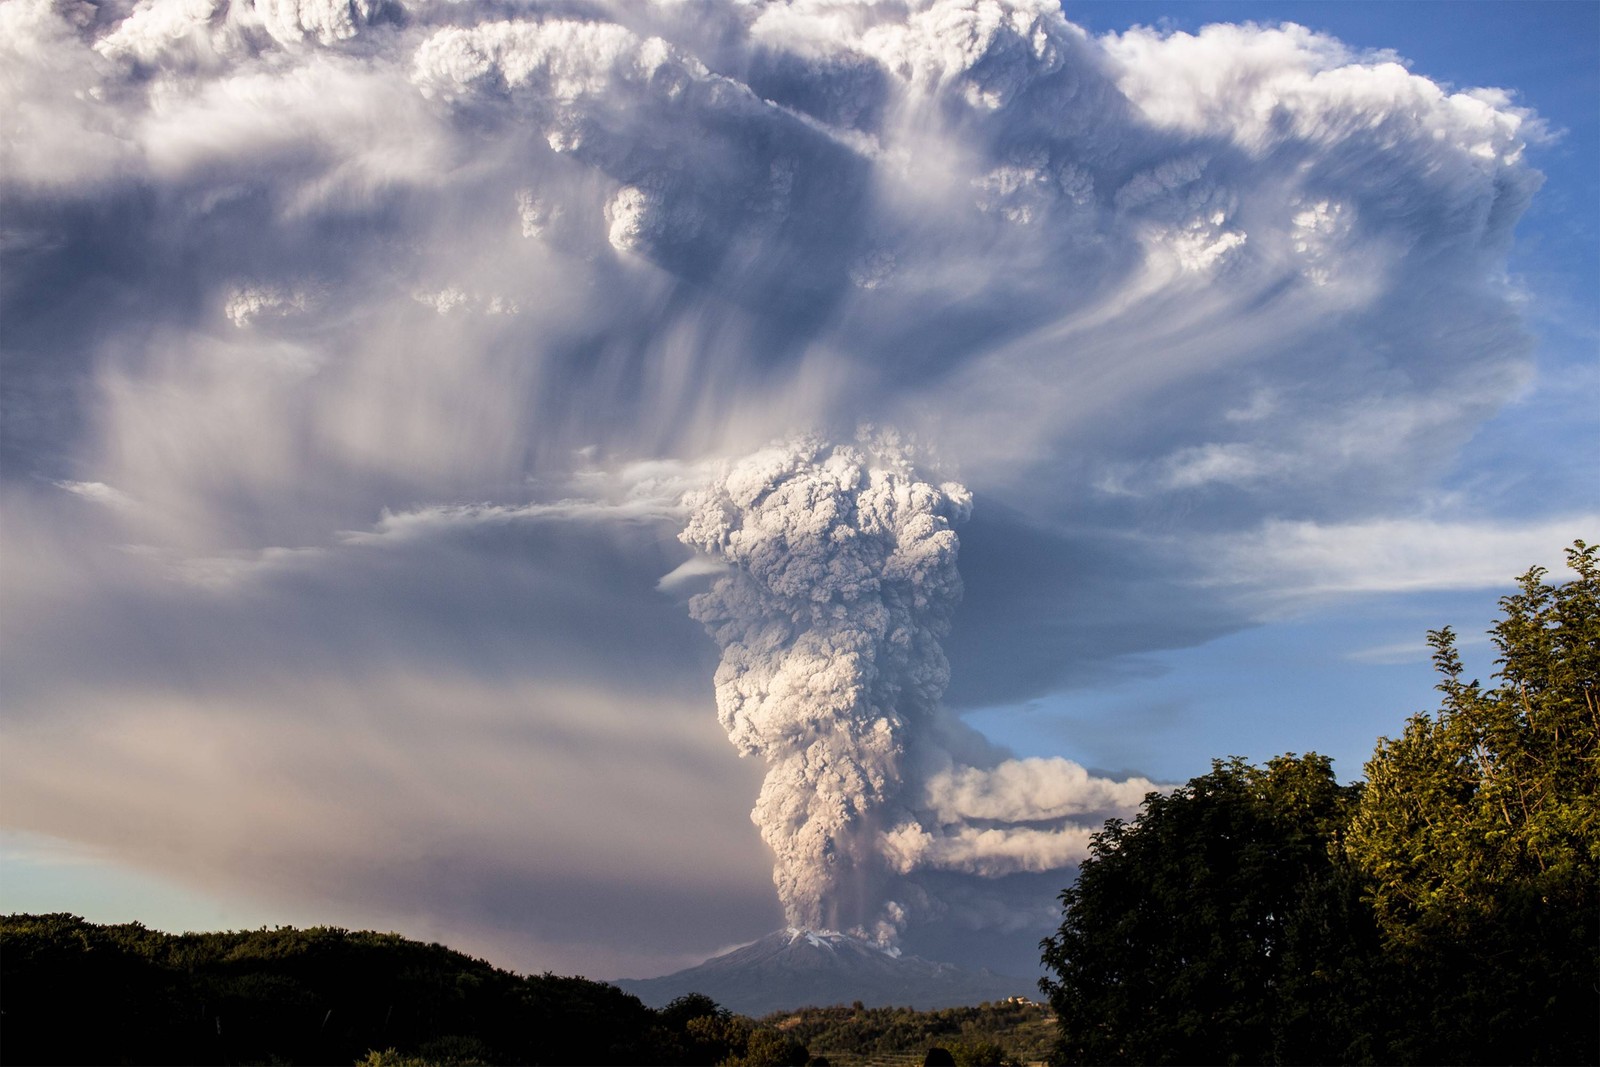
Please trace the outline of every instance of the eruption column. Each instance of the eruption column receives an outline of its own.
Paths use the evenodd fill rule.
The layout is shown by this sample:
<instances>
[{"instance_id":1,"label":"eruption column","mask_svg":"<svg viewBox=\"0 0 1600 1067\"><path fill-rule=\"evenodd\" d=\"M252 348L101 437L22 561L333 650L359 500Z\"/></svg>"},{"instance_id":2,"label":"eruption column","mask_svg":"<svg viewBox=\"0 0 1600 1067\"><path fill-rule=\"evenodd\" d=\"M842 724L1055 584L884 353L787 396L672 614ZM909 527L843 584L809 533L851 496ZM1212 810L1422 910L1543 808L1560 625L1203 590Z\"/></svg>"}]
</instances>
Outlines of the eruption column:
<instances>
[{"instance_id":1,"label":"eruption column","mask_svg":"<svg viewBox=\"0 0 1600 1067\"><path fill-rule=\"evenodd\" d=\"M919 479L902 447L879 439L839 446L808 438L762 451L723 468L708 487L689 496L690 518L680 540L727 564L730 570L690 603L691 612L720 645L723 654L715 679L719 719L742 754L761 754L769 768L752 817L776 855L774 878L790 924L799 928L866 931L881 919L881 883L888 874L877 842L898 816L907 735L932 717L950 677L941 645L962 592L956 565L958 539L952 527L970 512L971 494L955 482L936 485Z\"/></svg>"}]
</instances>

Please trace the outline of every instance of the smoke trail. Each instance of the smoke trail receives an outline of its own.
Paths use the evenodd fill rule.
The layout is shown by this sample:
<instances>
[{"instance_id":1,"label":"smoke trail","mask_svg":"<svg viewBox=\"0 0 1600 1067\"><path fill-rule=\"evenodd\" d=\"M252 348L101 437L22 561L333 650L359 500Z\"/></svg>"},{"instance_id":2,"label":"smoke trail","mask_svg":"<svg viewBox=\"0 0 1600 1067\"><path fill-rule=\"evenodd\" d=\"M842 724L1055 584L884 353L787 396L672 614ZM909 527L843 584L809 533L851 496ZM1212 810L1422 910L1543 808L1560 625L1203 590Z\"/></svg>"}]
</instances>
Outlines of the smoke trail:
<instances>
[{"instance_id":1,"label":"smoke trail","mask_svg":"<svg viewBox=\"0 0 1600 1067\"><path fill-rule=\"evenodd\" d=\"M833 446L808 438L727 465L707 489L691 496L691 517L680 539L732 566L729 572L691 602L691 612L723 648L715 689L721 722L743 754L760 754L770 766L752 816L776 856L774 878L791 926L815 929L864 930L881 917L880 883L887 872L878 842L906 785L907 736L933 716L950 674L941 644L961 595L954 526L970 512L970 493L958 483L935 485L918 478L901 446L886 438Z\"/></svg>"}]
</instances>

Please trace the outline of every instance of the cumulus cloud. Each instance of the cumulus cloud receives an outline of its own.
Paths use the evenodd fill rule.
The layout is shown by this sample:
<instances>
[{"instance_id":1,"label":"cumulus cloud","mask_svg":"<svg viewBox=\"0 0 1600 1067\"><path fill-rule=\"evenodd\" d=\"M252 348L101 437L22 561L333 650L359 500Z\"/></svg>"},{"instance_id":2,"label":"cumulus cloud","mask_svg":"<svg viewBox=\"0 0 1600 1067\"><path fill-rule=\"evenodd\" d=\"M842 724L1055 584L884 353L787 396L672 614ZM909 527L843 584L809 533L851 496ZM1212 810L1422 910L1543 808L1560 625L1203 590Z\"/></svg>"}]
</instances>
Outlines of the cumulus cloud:
<instances>
[{"instance_id":1,"label":"cumulus cloud","mask_svg":"<svg viewBox=\"0 0 1600 1067\"><path fill-rule=\"evenodd\" d=\"M513 676L531 708L550 677L612 712L650 717L654 692L717 702L730 734L778 775L757 806L792 918L868 928L980 915L991 929L1049 913L1051 871L1074 859L1097 815L1136 804L1143 781L1111 782L1062 760L1017 761L963 731L953 714L1116 673L1130 654L1199 642L1263 616L1246 563L1295 593L1456 586L1569 536L1565 522L1496 526L1465 513L1416 518L1416 505L1479 426L1530 382L1529 342L1503 265L1515 223L1540 184L1524 150L1548 136L1539 118L1497 89L1448 89L1380 54L1290 24L1090 37L1044 0L473 5L159 0L97 7L18 0L0 6L4 359L0 491L7 547L6 729L45 767L86 739L124 737L159 694L199 730L207 707L237 707L238 754L276 736L283 676L319 686L314 719L282 741L314 746L316 726L356 721L397 766L428 766L438 735L469 700L447 696L387 721L361 694L397 663L437 667L469 694ZM291 823L319 819L320 801L274 822L263 801L277 785L243 777L233 820L159 853L171 871L227 881L229 842L269 822L255 876L317 868ZM582 848L553 822L485 828L463 862L494 882L497 856L553 848L566 870L607 873L635 794L616 795ZM11 821L86 841L110 794L90 789L72 806L42 778L15 776ZM205 798L209 783L102 745L93 767L119 767L127 796L158 795L145 827ZM663 802L748 804L745 764L657 780ZM724 832L706 869L763 867L762 837ZM921 443L915 460L850 437L860 425L892 426ZM328 896L355 901L387 877L377 861L329 881ZM571 750L601 752L615 737L573 711ZM838 888L865 868L871 890L830 918ZM651 892L649 870L607 899ZM385 836L424 814L402 804Z\"/></svg>"}]
</instances>

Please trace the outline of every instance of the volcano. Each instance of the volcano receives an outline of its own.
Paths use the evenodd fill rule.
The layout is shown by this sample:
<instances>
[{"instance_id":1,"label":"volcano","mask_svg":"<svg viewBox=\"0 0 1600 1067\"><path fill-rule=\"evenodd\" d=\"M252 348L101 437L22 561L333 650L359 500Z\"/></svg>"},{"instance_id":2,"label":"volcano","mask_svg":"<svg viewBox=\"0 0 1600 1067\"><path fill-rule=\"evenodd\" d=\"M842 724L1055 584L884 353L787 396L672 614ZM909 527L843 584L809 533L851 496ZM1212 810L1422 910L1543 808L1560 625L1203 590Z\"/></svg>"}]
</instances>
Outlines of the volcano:
<instances>
[{"instance_id":1,"label":"volcano","mask_svg":"<svg viewBox=\"0 0 1600 1067\"><path fill-rule=\"evenodd\" d=\"M733 1011L754 1017L804 1006L823 1006L861 1001L865 1006L903 1006L926 1009L974 1004L1017 996L1037 996L1033 980L1006 976L987 970L969 971L950 964L906 956L864 940L836 932L789 929L779 931L693 967L658 978L620 980L614 984L656 1008L690 992L703 993Z\"/></svg>"}]
</instances>

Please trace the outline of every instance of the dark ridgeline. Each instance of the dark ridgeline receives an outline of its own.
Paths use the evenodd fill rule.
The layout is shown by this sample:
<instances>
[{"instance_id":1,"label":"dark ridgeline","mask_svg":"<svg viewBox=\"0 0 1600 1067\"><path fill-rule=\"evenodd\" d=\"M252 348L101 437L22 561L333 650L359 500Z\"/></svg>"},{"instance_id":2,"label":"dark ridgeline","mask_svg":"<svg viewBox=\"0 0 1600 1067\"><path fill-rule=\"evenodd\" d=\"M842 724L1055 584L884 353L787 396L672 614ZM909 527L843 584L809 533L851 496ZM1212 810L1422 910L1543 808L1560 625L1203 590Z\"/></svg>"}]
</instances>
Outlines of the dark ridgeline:
<instances>
[{"instance_id":1,"label":"dark ridgeline","mask_svg":"<svg viewBox=\"0 0 1600 1067\"><path fill-rule=\"evenodd\" d=\"M0 917L0 1061L9 1064L343 1064L368 1063L687 1064L718 1062L731 1056L769 1063L805 1062L805 1050L794 1042L753 1027L703 998L656 1011L613 986L576 977L519 976L458 952L388 934L321 928L171 935L132 924L102 927L65 914Z\"/></svg>"},{"instance_id":2,"label":"dark ridgeline","mask_svg":"<svg viewBox=\"0 0 1600 1067\"><path fill-rule=\"evenodd\" d=\"M808 1044L848 1062L871 1056L921 1057L934 1046L956 1050L962 1063L999 1063L1011 1048L1043 1050L1053 1026L1047 1008L1015 1001L921 1013L904 1006L811 1008L754 1022L699 992L676 996L656 1010L613 985L555 975L520 976L446 948L387 934L319 928L171 935L133 924L104 926L67 914L0 916L0 1062L10 1064L350 1064L365 1067L464 1067L476 1064L726 1064L741 1067L795 1067L813 1061ZM875 948L842 937L830 950L846 957L859 951L893 965L876 973L954 988L955 968L921 961L898 961ZM819 973L839 972L810 956ZM816 953L827 951L801 937L800 942ZM1011 979L1006 990L1029 984Z\"/></svg>"},{"instance_id":3,"label":"dark ridgeline","mask_svg":"<svg viewBox=\"0 0 1600 1067\"><path fill-rule=\"evenodd\" d=\"M1037 994L1035 980L995 974L989 970L968 971L950 964L894 955L868 942L837 933L790 930L779 931L699 965L659 978L620 981L615 984L649 1004L661 1005L690 992L701 992L735 1011L754 1016L812 1005L847 1004L858 1000L868 1007L895 1006L929 1009L969 1005Z\"/></svg>"}]
</instances>

